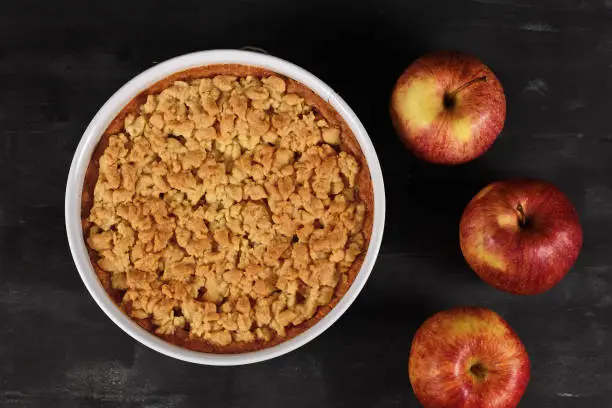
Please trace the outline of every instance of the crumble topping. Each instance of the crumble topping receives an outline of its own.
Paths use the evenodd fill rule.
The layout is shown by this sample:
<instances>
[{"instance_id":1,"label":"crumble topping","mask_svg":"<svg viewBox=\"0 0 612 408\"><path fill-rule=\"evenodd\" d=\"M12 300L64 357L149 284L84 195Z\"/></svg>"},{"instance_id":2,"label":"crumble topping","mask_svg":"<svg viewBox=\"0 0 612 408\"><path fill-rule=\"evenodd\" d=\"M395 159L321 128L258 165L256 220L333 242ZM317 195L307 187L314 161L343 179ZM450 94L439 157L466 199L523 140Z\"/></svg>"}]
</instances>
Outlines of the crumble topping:
<instances>
[{"instance_id":1,"label":"crumble topping","mask_svg":"<svg viewBox=\"0 0 612 408\"><path fill-rule=\"evenodd\" d=\"M159 334L173 335L179 328L187 331L190 336L221 346L236 342L268 341L277 336L285 336L286 329L312 318L319 307L330 303L339 283L347 280L347 272L366 244L362 231L366 207L359 199L356 181L361 166L352 155L339 149L341 130L331 125L297 94L287 93L285 80L275 76L262 78L222 75L185 82L178 81L155 96L150 94L138 113L126 116L123 132L109 136L109 143L99 160L99 174L89 218L91 224L87 244L98 254L97 266L110 273L112 287L123 292L122 304L133 318L151 320Z\"/></svg>"}]
</instances>

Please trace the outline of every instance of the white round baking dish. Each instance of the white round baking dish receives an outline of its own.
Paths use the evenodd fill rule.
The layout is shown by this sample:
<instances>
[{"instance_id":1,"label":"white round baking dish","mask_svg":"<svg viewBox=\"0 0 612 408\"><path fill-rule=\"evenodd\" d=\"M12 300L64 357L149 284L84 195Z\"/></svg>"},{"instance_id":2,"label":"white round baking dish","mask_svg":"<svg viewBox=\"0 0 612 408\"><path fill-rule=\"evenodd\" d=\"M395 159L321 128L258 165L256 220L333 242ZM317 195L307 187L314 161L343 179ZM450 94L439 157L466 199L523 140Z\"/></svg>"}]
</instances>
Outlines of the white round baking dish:
<instances>
[{"instance_id":1,"label":"white round baking dish","mask_svg":"<svg viewBox=\"0 0 612 408\"><path fill-rule=\"evenodd\" d=\"M76 150L68 176L65 201L65 216L68 239L73 258L83 282L96 302L112 321L133 338L145 345L168 356L195 363L222 366L248 364L273 358L287 353L309 342L327 329L347 310L364 286L374 265L382 240L385 215L385 195L381 168L375 151L367 132L351 108L328 86L315 76L301 68L282 59L254 52L234 50L214 50L191 53L165 61L143 72L121 87L102 107L94 117L85 131ZM213 64L238 64L261 67L291 78L304 84L333 106L351 128L367 160L373 185L374 209L373 225L370 243L360 271L349 289L336 306L316 324L297 336L270 348L241 354L211 354L189 350L169 343L144 330L121 311L108 295L100 283L92 267L85 244L81 223L81 197L85 173L95 147L106 128L127 103L148 87L174 73L191 68Z\"/></svg>"}]
</instances>

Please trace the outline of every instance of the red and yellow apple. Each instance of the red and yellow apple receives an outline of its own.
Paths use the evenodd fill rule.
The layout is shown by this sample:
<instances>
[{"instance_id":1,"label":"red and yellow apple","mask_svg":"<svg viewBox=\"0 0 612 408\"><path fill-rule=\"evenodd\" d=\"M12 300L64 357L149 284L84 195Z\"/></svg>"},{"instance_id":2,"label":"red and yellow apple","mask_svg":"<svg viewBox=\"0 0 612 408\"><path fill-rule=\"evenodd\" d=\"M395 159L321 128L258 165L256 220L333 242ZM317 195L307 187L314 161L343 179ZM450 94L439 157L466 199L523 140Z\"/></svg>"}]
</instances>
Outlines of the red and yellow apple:
<instances>
[{"instance_id":1,"label":"red and yellow apple","mask_svg":"<svg viewBox=\"0 0 612 408\"><path fill-rule=\"evenodd\" d=\"M517 179L492 183L479 192L466 207L460 221L460 244L463 255L473 270L485 281L495 287L511 293L527 295L541 293L551 288L563 278L575 262L582 246L582 230L576 210L568 198L551 183L537 180Z\"/></svg>"},{"instance_id":2,"label":"red and yellow apple","mask_svg":"<svg viewBox=\"0 0 612 408\"><path fill-rule=\"evenodd\" d=\"M428 319L418 330L413 340L409 360L409 378L417 398L425 408L516 408L528 384L530 376L530 362L525 348L516 334L500 316L491 310L478 308L457 308L438 313Z\"/></svg>"},{"instance_id":3,"label":"red and yellow apple","mask_svg":"<svg viewBox=\"0 0 612 408\"><path fill-rule=\"evenodd\" d=\"M467 54L450 51L430 53L421 57L411 64L399 78L392 92L390 111L392 120L396 130L404 143L417 157L430 162L441 164L460 164L471 160L485 153L496 139L503 127L506 115L506 102L503 88L495 75L487 66L477 59Z\"/></svg>"}]
</instances>

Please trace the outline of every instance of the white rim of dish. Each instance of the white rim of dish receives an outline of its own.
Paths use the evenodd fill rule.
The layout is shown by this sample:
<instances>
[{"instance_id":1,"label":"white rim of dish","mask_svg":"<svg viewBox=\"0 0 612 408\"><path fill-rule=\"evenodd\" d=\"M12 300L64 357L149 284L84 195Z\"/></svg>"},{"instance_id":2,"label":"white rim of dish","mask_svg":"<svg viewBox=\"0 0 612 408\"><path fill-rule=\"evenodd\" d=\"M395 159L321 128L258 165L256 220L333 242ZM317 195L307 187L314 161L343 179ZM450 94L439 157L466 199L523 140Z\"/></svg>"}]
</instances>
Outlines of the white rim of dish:
<instances>
[{"instance_id":1,"label":"white rim of dish","mask_svg":"<svg viewBox=\"0 0 612 408\"><path fill-rule=\"evenodd\" d=\"M134 339L150 348L173 358L194 363L221 366L249 364L274 358L290 352L311 341L330 327L350 306L363 288L373 268L382 240L385 217L385 195L381 168L373 145L365 129L351 108L325 83L304 69L279 58L253 52L234 50L212 50L192 53L167 60L139 74L114 93L96 114L86 129L79 143L72 161L67 182L65 202L65 220L70 249L79 273L87 289L98 305L114 323ZM174 73L188 69L213 64L237 64L261 67L301 82L331 104L349 125L361 147L369 168L373 186L374 213L372 232L368 249L360 270L349 289L335 307L313 326L296 336L275 346L241 354L213 354L189 350L164 341L142 328L121 311L108 295L95 274L86 248L81 223L81 198L85 173L92 154L101 136L115 116L136 96L150 86Z\"/></svg>"}]
</instances>

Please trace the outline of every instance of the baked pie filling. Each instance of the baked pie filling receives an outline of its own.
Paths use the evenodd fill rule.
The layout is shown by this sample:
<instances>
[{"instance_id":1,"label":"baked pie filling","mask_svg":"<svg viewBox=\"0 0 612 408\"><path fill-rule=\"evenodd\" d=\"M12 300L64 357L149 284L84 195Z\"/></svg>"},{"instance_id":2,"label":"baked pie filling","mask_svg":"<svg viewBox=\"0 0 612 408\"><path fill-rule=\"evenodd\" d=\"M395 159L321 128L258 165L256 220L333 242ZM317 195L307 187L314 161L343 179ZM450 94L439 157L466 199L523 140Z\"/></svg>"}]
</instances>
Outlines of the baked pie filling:
<instances>
[{"instance_id":1,"label":"baked pie filling","mask_svg":"<svg viewBox=\"0 0 612 408\"><path fill-rule=\"evenodd\" d=\"M240 352L266 347L297 334L330 310L357 273L368 244L371 219L371 184L366 164L350 131L331 107L296 82L262 70L251 75L214 74L203 78L188 77L166 83L161 91L141 96L141 103L125 111L114 131L106 133L99 157L92 161L89 171L96 175L89 191L85 183L84 230L92 261L103 284L126 314L162 338L193 349L216 352Z\"/></svg>"}]
</instances>

